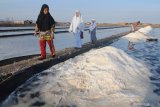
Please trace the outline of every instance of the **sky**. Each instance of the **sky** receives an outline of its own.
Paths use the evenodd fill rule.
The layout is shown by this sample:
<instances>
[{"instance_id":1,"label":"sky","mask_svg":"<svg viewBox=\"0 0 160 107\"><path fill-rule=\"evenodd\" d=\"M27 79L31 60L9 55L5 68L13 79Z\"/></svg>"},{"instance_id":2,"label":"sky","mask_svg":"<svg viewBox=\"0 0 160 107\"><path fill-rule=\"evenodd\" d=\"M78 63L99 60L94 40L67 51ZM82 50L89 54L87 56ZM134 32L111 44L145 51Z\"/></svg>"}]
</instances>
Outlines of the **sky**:
<instances>
[{"instance_id":1,"label":"sky","mask_svg":"<svg viewBox=\"0 0 160 107\"><path fill-rule=\"evenodd\" d=\"M69 22L71 21L74 14L75 10L80 10L82 15L85 22L87 22L94 18L95 20L96 18L97 22L103 23L107 23L128 22L133 22L141 20L139 21L146 23L159 23L160 25L160 0L0 0L0 20L4 19L23 20L29 19L30 20L36 20L40 11L42 4L48 4L50 8L50 12L51 14L57 22Z\"/></svg>"}]
</instances>

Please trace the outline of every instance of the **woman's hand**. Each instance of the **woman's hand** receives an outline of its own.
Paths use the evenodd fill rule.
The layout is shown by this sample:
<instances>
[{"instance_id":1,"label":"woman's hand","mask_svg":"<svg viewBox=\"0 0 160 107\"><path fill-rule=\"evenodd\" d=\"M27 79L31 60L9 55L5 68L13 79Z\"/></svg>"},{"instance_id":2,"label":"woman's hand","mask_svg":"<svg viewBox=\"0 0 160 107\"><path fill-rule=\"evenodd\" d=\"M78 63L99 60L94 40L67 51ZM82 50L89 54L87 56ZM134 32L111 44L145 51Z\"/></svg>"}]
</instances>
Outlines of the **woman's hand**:
<instances>
[{"instance_id":1,"label":"woman's hand","mask_svg":"<svg viewBox=\"0 0 160 107\"><path fill-rule=\"evenodd\" d=\"M34 36L37 36L37 32L35 30L34 32Z\"/></svg>"},{"instance_id":2,"label":"woman's hand","mask_svg":"<svg viewBox=\"0 0 160 107\"><path fill-rule=\"evenodd\" d=\"M34 34L34 36L36 36L38 31L39 31L36 23Z\"/></svg>"}]
</instances>

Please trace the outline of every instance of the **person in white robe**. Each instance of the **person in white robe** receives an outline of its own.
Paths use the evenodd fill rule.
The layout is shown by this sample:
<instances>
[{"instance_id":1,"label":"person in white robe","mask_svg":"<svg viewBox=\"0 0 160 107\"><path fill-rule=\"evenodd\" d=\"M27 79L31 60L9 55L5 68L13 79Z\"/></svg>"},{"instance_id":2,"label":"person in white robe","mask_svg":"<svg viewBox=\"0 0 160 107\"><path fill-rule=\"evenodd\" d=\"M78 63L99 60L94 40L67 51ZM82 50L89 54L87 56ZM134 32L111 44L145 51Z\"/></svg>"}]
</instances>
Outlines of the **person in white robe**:
<instances>
[{"instance_id":1,"label":"person in white robe","mask_svg":"<svg viewBox=\"0 0 160 107\"><path fill-rule=\"evenodd\" d=\"M72 20L70 25L69 32L73 32L74 37L75 35L76 42L76 46L74 47L79 48L83 47L82 46L81 33L85 32L84 31L84 25L82 17L80 11L77 10L75 13L75 14Z\"/></svg>"},{"instance_id":2,"label":"person in white robe","mask_svg":"<svg viewBox=\"0 0 160 107\"><path fill-rule=\"evenodd\" d=\"M92 19L91 24L89 27L89 30L91 39L91 43L96 43L97 40L96 33L97 26L96 21L95 19Z\"/></svg>"}]
</instances>

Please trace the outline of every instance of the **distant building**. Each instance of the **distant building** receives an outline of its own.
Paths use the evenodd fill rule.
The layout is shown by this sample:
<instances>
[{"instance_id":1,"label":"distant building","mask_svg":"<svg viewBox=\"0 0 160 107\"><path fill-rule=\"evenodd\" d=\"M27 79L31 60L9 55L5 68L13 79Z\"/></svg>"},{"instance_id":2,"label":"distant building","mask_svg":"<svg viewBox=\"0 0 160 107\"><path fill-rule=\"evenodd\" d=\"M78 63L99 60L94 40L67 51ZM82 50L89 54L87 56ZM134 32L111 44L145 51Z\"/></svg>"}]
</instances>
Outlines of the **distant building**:
<instances>
[{"instance_id":1,"label":"distant building","mask_svg":"<svg viewBox=\"0 0 160 107\"><path fill-rule=\"evenodd\" d=\"M17 24L24 24L24 21L15 21L12 23Z\"/></svg>"},{"instance_id":2,"label":"distant building","mask_svg":"<svg viewBox=\"0 0 160 107\"><path fill-rule=\"evenodd\" d=\"M32 24L34 22L31 20L26 20L25 19L24 24Z\"/></svg>"},{"instance_id":3,"label":"distant building","mask_svg":"<svg viewBox=\"0 0 160 107\"><path fill-rule=\"evenodd\" d=\"M17 24L32 24L34 22L31 20L26 20L24 21L15 21L12 23Z\"/></svg>"}]
</instances>

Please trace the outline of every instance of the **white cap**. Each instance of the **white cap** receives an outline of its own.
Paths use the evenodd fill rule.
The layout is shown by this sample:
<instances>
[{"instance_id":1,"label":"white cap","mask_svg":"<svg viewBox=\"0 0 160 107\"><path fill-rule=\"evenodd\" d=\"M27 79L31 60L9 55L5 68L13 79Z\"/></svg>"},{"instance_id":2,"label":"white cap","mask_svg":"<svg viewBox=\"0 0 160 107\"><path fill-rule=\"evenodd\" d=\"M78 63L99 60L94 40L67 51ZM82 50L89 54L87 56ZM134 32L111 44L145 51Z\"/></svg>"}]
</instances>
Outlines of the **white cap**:
<instances>
[{"instance_id":1,"label":"white cap","mask_svg":"<svg viewBox=\"0 0 160 107\"><path fill-rule=\"evenodd\" d=\"M77 13L80 13L80 11L78 10L74 11Z\"/></svg>"},{"instance_id":2,"label":"white cap","mask_svg":"<svg viewBox=\"0 0 160 107\"><path fill-rule=\"evenodd\" d=\"M92 19L92 21L96 21L96 19Z\"/></svg>"}]
</instances>

